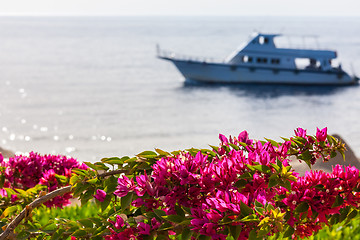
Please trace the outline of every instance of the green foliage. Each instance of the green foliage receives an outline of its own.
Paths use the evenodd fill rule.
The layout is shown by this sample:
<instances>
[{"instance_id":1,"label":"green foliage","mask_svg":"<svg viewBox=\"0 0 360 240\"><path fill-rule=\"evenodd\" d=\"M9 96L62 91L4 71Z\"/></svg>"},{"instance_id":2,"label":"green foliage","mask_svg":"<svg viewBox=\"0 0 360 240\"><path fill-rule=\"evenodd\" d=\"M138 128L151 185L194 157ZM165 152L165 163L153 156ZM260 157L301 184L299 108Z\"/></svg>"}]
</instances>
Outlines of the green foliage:
<instances>
[{"instance_id":1,"label":"green foliage","mask_svg":"<svg viewBox=\"0 0 360 240\"><path fill-rule=\"evenodd\" d=\"M310 237L306 238L303 239L306 240L338 240L360 240L360 217L356 217L345 224L344 223L340 223L330 226L326 226L322 229L316 234ZM287 229L284 234L279 236L272 236L267 239L270 240L278 240L289 239L290 234L286 237L286 232L289 231L294 231L290 229Z\"/></svg>"},{"instance_id":2,"label":"green foliage","mask_svg":"<svg viewBox=\"0 0 360 240\"><path fill-rule=\"evenodd\" d=\"M167 152L159 149L141 152L134 157L118 157L104 158L98 163L85 162L88 168L74 169L65 176L55 175L57 181L62 184L70 184L72 195L80 200L81 206L66 207L62 209L41 207L32 211L14 231L17 239L68 239L72 236L78 239L101 239L106 235L122 234L128 230L134 231L143 239L210 239L218 233L209 233L216 224L214 229L229 240L245 237L251 239L286 239L302 236L297 226L314 223L318 228L306 236L313 234L328 222L333 228L324 229L310 239L346 239L347 233L356 230L354 223L359 223L358 210L349 204L345 193L332 192L334 200L328 208L339 208L337 212L322 218L320 222L311 197L307 199L288 200L296 193L294 187L299 179L285 158L292 155L305 162L310 166L319 158L326 160L338 152L342 154L345 148L342 143L330 136L326 140L320 135L315 138L310 136L302 137L296 136L281 144L270 139L253 144L245 138L243 142L234 138L230 141L224 137L219 147L210 146L213 150L192 148L182 151ZM41 188L28 190L5 189L7 195L0 206L1 226L8 224L6 217L10 220L38 196L42 196ZM317 183L309 187L309 191L313 191L318 195L330 190ZM164 201L168 196L162 195L173 190L173 203ZM161 176L167 176L163 182L154 183L154 179ZM261 183L260 179L264 180L262 187L253 186L254 182ZM209 223L214 224L204 231L204 224ZM10 198L16 194L21 200L17 201ZM176 236L169 236L170 231L174 232ZM249 192L257 194L253 196L248 197ZM211 192L205 189L211 185ZM223 184L227 184L225 193ZM0 177L0 185L4 181ZM157 169L157 175L152 173Z\"/></svg>"}]
</instances>

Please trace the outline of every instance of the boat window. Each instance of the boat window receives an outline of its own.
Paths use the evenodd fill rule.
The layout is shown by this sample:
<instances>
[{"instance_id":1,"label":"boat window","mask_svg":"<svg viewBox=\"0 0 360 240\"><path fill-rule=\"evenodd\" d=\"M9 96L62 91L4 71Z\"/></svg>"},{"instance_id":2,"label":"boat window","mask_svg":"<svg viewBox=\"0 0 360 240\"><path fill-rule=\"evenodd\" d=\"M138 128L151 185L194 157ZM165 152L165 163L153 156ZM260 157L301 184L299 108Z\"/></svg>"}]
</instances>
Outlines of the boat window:
<instances>
[{"instance_id":1,"label":"boat window","mask_svg":"<svg viewBox=\"0 0 360 240\"><path fill-rule=\"evenodd\" d=\"M242 62L247 63L251 63L253 60L253 58L246 55L245 54L242 58Z\"/></svg>"},{"instance_id":2,"label":"boat window","mask_svg":"<svg viewBox=\"0 0 360 240\"><path fill-rule=\"evenodd\" d=\"M269 38L261 36L259 38L259 42L261 45L266 44L270 43L269 42Z\"/></svg>"},{"instance_id":3,"label":"boat window","mask_svg":"<svg viewBox=\"0 0 360 240\"><path fill-rule=\"evenodd\" d=\"M314 70L319 69L320 65L320 62L315 59L303 58L296 58L295 60L296 68L299 69L305 69Z\"/></svg>"},{"instance_id":4,"label":"boat window","mask_svg":"<svg viewBox=\"0 0 360 240\"><path fill-rule=\"evenodd\" d=\"M260 58L260 57L256 59L256 62L259 63L267 63L268 59L266 58Z\"/></svg>"},{"instance_id":5,"label":"boat window","mask_svg":"<svg viewBox=\"0 0 360 240\"><path fill-rule=\"evenodd\" d=\"M261 45L264 44L265 40L263 39L266 39L262 36L259 37L259 42Z\"/></svg>"},{"instance_id":6,"label":"boat window","mask_svg":"<svg viewBox=\"0 0 360 240\"><path fill-rule=\"evenodd\" d=\"M271 59L271 63L274 64L280 64L280 59L276 58L277 59Z\"/></svg>"}]
</instances>

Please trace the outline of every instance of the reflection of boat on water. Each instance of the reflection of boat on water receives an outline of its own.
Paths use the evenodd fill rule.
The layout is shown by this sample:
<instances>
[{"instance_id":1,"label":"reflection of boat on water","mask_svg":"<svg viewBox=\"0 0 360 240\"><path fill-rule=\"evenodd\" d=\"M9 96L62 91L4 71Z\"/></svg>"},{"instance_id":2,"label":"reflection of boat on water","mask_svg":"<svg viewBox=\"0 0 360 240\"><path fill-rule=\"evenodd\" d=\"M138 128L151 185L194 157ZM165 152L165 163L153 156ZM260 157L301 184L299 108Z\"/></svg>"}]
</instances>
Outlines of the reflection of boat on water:
<instances>
[{"instance_id":1,"label":"reflection of boat on water","mask_svg":"<svg viewBox=\"0 0 360 240\"><path fill-rule=\"evenodd\" d=\"M256 83L238 84L225 84L221 83L207 84L206 82L192 81L184 81L181 89L187 92L192 91L205 91L211 93L220 91L219 89L227 91L227 92L240 97L253 97L257 99L262 99L277 98L287 96L295 97L306 96L326 96L335 95L354 88L350 85L305 85L283 84L260 84Z\"/></svg>"},{"instance_id":2,"label":"reflection of boat on water","mask_svg":"<svg viewBox=\"0 0 360 240\"><path fill-rule=\"evenodd\" d=\"M357 83L359 79L355 76L351 76L342 69L341 64L334 66L331 61L336 59L337 55L336 51L324 50L286 48L277 48L273 40L280 34L264 34L258 33L240 50L233 53L226 61L222 62L195 60L177 57L175 53L161 51L158 47L158 58L173 62L178 69L187 80L204 82L227 83L269 83L273 84L336 85L347 85ZM308 62L304 65L300 63Z\"/></svg>"}]
</instances>

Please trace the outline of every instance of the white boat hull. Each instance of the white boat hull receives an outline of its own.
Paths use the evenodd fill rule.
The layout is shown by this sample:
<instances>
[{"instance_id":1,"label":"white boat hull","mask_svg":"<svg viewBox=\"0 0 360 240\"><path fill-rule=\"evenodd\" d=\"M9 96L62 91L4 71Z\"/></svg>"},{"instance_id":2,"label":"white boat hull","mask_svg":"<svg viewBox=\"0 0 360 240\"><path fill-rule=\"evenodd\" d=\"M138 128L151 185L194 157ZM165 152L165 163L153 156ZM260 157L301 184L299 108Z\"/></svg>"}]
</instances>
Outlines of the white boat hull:
<instances>
[{"instance_id":1,"label":"white boat hull","mask_svg":"<svg viewBox=\"0 0 360 240\"><path fill-rule=\"evenodd\" d=\"M232 65L224 63L209 63L196 61L180 60L169 58L163 58L163 59L172 61L185 78L193 81L219 83L250 83L273 84L288 84L311 85L349 85L357 82L354 78L350 77L346 72L338 70L323 71L317 70L306 70L280 69L260 67L252 67L237 65Z\"/></svg>"}]
</instances>

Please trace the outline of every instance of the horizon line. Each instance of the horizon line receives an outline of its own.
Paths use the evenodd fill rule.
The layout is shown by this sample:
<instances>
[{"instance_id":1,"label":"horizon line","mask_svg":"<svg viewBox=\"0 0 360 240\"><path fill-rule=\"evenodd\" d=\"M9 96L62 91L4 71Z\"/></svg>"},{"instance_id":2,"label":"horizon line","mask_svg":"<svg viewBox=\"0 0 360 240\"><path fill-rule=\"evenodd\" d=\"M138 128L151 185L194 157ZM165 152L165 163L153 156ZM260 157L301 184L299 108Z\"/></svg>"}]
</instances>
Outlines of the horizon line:
<instances>
[{"instance_id":1,"label":"horizon line","mask_svg":"<svg viewBox=\"0 0 360 240\"><path fill-rule=\"evenodd\" d=\"M0 17L288 17L292 18L299 17L316 17L320 18L325 17L332 17L336 18L337 17L356 18L360 18L360 16L356 15L254 15L250 14L240 15L223 15L215 14L187 15L174 15L158 14L160 15L152 14L96 14L55 14L47 13L49 14L37 13L31 13L27 14L19 13L0 13Z\"/></svg>"}]
</instances>

